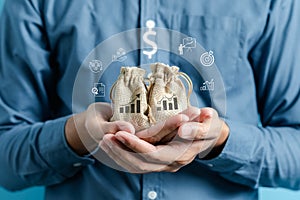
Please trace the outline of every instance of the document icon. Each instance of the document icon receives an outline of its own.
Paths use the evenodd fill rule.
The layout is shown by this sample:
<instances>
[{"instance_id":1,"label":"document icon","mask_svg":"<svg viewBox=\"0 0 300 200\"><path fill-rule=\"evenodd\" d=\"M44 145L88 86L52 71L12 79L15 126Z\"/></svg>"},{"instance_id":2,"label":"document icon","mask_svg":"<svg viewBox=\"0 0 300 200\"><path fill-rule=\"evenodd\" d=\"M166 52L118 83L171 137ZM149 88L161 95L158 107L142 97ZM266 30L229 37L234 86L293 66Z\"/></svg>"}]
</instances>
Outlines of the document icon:
<instances>
[{"instance_id":1,"label":"document icon","mask_svg":"<svg viewBox=\"0 0 300 200\"><path fill-rule=\"evenodd\" d=\"M92 89L92 93L93 93L95 97L105 97L105 85L102 83L95 83L93 88Z\"/></svg>"}]
</instances>

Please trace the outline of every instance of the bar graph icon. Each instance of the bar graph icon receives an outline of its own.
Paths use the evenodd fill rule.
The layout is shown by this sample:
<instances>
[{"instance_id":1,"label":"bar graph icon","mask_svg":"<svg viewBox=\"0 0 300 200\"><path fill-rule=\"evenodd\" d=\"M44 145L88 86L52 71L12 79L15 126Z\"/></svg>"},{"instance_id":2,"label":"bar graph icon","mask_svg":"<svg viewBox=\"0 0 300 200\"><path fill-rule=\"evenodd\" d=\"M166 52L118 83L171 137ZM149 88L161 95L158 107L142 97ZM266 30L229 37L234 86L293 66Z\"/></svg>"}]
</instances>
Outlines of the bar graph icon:
<instances>
[{"instance_id":1,"label":"bar graph icon","mask_svg":"<svg viewBox=\"0 0 300 200\"><path fill-rule=\"evenodd\" d=\"M167 98L166 96L161 99L161 100L157 102L158 106L157 107L157 111L174 110L178 110L178 100L176 96L172 96L171 98Z\"/></svg>"},{"instance_id":2,"label":"bar graph icon","mask_svg":"<svg viewBox=\"0 0 300 200\"><path fill-rule=\"evenodd\" d=\"M119 108L120 113L141 113L141 105L140 94L138 94L129 104L123 105Z\"/></svg>"},{"instance_id":3,"label":"bar graph icon","mask_svg":"<svg viewBox=\"0 0 300 200\"><path fill-rule=\"evenodd\" d=\"M214 83L214 79L211 79L211 81L206 81L204 82L202 87L200 87L200 91L214 91L214 86L215 88Z\"/></svg>"}]
</instances>

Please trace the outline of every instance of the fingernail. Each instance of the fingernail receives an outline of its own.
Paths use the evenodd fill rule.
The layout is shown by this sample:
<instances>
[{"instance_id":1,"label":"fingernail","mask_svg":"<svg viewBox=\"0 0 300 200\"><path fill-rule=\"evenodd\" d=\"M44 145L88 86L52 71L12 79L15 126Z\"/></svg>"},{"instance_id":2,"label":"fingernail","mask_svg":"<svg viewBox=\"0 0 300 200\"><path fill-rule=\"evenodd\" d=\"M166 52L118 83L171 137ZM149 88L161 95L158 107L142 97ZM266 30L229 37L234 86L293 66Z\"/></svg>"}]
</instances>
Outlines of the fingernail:
<instances>
[{"instance_id":1,"label":"fingernail","mask_svg":"<svg viewBox=\"0 0 300 200\"><path fill-rule=\"evenodd\" d=\"M183 114L182 117L182 121L186 121L185 122L189 121L189 117L188 116Z\"/></svg>"},{"instance_id":2,"label":"fingernail","mask_svg":"<svg viewBox=\"0 0 300 200\"><path fill-rule=\"evenodd\" d=\"M190 139L192 136L192 127L187 125L183 125L181 128L181 132L180 137L184 139Z\"/></svg>"}]
</instances>

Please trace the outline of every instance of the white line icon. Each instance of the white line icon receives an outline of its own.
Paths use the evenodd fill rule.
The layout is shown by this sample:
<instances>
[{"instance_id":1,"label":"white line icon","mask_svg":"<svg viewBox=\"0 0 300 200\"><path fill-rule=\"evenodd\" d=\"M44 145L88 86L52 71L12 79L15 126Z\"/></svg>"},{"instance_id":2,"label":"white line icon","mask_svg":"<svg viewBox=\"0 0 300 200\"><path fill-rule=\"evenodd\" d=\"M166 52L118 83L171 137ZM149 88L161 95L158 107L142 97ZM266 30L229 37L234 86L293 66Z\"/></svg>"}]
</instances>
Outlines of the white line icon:
<instances>
[{"instance_id":1,"label":"white line icon","mask_svg":"<svg viewBox=\"0 0 300 200\"><path fill-rule=\"evenodd\" d=\"M98 95L98 91L97 87L93 87L92 89L92 93L95 95Z\"/></svg>"},{"instance_id":2,"label":"white line icon","mask_svg":"<svg viewBox=\"0 0 300 200\"><path fill-rule=\"evenodd\" d=\"M204 82L202 87L200 87L200 91L214 91L214 79L211 79L211 81L206 81Z\"/></svg>"},{"instance_id":3,"label":"white line icon","mask_svg":"<svg viewBox=\"0 0 300 200\"><path fill-rule=\"evenodd\" d=\"M89 66L90 70L94 73L98 73L103 70L103 65L101 61L99 60L92 60L89 64Z\"/></svg>"},{"instance_id":4,"label":"white line icon","mask_svg":"<svg viewBox=\"0 0 300 200\"><path fill-rule=\"evenodd\" d=\"M95 83L94 86L91 91L94 95L96 97L105 97L105 85L102 83Z\"/></svg>"},{"instance_id":5,"label":"white line icon","mask_svg":"<svg viewBox=\"0 0 300 200\"><path fill-rule=\"evenodd\" d=\"M127 59L126 52L123 48L119 48L116 53L116 54L112 56L112 62L116 62L115 61L119 62L123 62Z\"/></svg>"},{"instance_id":6,"label":"white line icon","mask_svg":"<svg viewBox=\"0 0 300 200\"><path fill-rule=\"evenodd\" d=\"M201 64L204 66L209 67L213 65L215 61L214 54L213 56L213 51L208 51L210 52L206 52L201 55L200 60Z\"/></svg>"},{"instance_id":7,"label":"white line icon","mask_svg":"<svg viewBox=\"0 0 300 200\"><path fill-rule=\"evenodd\" d=\"M157 44L151 40L149 38L150 35L155 36L156 36L157 33L154 31L153 30L154 26L155 28L155 22L151 20L148 20L146 23L146 25L148 29L148 31L144 33L143 38L144 42L153 48L152 49L151 51L145 51L144 49L143 54L144 54L148 56L148 59L152 59L152 56L157 53L157 48L158 50Z\"/></svg>"},{"instance_id":8,"label":"white line icon","mask_svg":"<svg viewBox=\"0 0 300 200\"><path fill-rule=\"evenodd\" d=\"M184 51L185 48L189 50L187 51L192 51L192 48L196 48L196 39L191 37L188 37L183 39L183 43L179 45L178 50L180 55L183 55Z\"/></svg>"}]
</instances>

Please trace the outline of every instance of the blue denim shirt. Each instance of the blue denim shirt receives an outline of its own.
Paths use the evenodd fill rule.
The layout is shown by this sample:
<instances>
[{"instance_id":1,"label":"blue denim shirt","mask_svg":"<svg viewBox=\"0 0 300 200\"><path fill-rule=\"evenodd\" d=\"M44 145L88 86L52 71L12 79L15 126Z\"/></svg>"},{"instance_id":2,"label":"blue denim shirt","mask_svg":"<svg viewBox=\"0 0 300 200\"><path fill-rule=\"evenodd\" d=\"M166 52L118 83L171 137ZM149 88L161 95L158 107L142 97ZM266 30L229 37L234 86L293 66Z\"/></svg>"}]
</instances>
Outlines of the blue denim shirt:
<instances>
[{"instance_id":1,"label":"blue denim shirt","mask_svg":"<svg viewBox=\"0 0 300 200\"><path fill-rule=\"evenodd\" d=\"M58 0L14 0L6 2L1 19L0 40L0 185L12 191L36 185L46 185L46 199L155 199L177 200L186 199L258 199L258 186L282 187L300 189L300 116L300 63L297 56L300 51L300 0L217 0L213 1L195 0L176 1L172 0ZM196 159L191 163L175 173L165 173L131 174L115 170L101 163L91 156L79 157L68 147L64 135L64 125L72 111L72 93L77 73L85 59L95 47L112 36L125 31L145 27L147 20L153 20L158 27L179 32L192 37L207 50L213 50L216 64L223 80L226 104L226 114L216 107L230 128L230 134L222 153L216 158L209 160ZM199 101L199 106L214 106L211 102L201 98L209 95L200 90L204 80L175 55L167 55L160 51L150 60L140 50L132 54L126 64L135 65L158 61L181 66L183 71L190 75L194 83L194 92ZM102 81L108 86L116 79L120 66L116 64L106 69L107 76ZM83 110L87 106L79 103L77 111ZM93 95L82 90L82 96ZM185 53L194 49L184 49ZM108 97L100 100L109 101Z\"/></svg>"}]
</instances>

